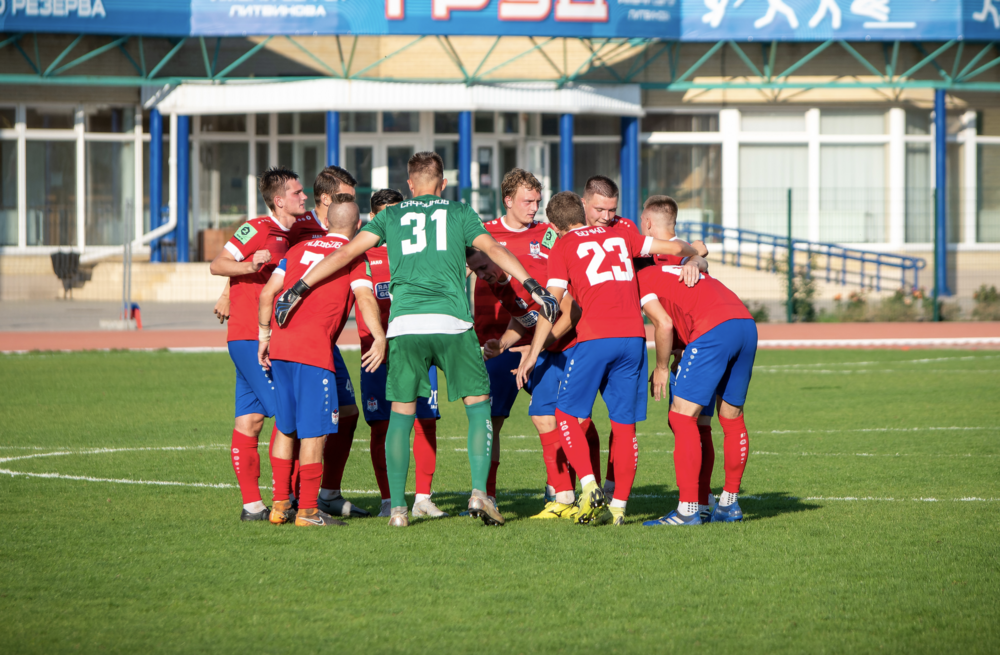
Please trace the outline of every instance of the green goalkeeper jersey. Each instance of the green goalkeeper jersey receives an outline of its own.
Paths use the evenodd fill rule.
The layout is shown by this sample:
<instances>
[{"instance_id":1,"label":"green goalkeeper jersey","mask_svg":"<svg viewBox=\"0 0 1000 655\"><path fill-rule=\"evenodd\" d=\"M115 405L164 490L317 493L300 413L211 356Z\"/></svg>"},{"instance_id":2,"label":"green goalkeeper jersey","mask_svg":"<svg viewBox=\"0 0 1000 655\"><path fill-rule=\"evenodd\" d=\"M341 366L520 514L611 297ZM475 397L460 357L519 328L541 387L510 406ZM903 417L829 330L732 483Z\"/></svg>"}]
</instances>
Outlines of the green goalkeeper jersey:
<instances>
[{"instance_id":1,"label":"green goalkeeper jersey","mask_svg":"<svg viewBox=\"0 0 1000 655\"><path fill-rule=\"evenodd\" d=\"M488 234L476 212L467 204L447 200L431 195L424 195L386 208L362 229L378 236L387 248L390 271L389 293L392 300L387 338L408 334L457 334L470 329L473 324L465 282L466 261L465 250L478 236Z\"/></svg>"}]
</instances>

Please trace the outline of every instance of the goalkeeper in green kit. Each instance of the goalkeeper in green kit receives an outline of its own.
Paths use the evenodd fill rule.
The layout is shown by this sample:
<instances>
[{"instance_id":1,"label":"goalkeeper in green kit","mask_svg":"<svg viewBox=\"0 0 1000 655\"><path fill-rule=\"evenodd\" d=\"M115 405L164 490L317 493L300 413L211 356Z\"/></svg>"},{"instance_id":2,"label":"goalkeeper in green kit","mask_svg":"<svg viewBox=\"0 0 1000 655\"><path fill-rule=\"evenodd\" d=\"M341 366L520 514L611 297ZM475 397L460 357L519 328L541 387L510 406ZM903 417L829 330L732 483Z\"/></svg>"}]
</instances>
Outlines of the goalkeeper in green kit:
<instances>
[{"instance_id":1,"label":"goalkeeper in green kit","mask_svg":"<svg viewBox=\"0 0 1000 655\"><path fill-rule=\"evenodd\" d=\"M408 162L408 185L414 197L380 212L352 241L316 264L299 282L278 297L274 314L279 327L294 319L293 310L304 294L371 248L386 244L391 278L389 290L392 301L387 337L389 342L387 397L393 404L386 440L386 461L391 497L390 526L408 526L407 507L404 492L409 466L410 433L414 423L417 398L430 396L428 369L436 364L446 375L449 401L462 397L469 421L468 450L473 488L467 509L488 525L503 525L503 517L484 492L491 461L492 435L489 381L473 325L465 282L466 246L478 249L525 287L538 303L545 318L554 324L559 312L555 298L526 272L518 260L486 231L479 216L467 204L441 199L445 184L442 158L434 152L417 152Z\"/></svg>"}]
</instances>

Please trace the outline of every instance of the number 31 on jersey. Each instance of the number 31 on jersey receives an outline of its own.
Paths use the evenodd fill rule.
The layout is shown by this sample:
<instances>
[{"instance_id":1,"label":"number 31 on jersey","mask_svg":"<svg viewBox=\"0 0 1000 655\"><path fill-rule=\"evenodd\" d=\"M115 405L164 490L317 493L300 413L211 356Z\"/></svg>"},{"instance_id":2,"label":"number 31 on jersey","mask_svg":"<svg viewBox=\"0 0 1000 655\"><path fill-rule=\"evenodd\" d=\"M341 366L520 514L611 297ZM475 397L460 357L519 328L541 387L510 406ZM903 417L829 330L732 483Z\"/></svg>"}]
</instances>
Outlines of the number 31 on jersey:
<instances>
[{"instance_id":1,"label":"number 31 on jersey","mask_svg":"<svg viewBox=\"0 0 1000 655\"><path fill-rule=\"evenodd\" d=\"M420 212L408 212L401 217L401 226L407 226L412 223L413 238L401 242L402 255L414 254L421 252L427 247L427 239L425 231L426 225L426 215ZM430 219L435 225L435 232L436 250L441 251L447 251L447 210L442 208L435 211L431 214Z\"/></svg>"}]
</instances>

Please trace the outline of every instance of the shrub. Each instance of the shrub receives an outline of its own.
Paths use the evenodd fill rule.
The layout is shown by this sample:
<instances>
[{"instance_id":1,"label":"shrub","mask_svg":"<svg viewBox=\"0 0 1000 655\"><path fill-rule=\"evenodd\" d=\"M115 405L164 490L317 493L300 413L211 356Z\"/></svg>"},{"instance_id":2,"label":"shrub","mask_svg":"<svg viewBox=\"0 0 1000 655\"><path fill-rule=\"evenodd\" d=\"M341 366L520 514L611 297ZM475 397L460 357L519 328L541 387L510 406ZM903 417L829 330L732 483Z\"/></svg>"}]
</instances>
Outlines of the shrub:
<instances>
[{"instance_id":1,"label":"shrub","mask_svg":"<svg viewBox=\"0 0 1000 655\"><path fill-rule=\"evenodd\" d=\"M923 289L915 289L911 291L901 288L890 297L882 300L874 312L874 318L879 321L900 322L912 321L925 319L925 301Z\"/></svg>"},{"instance_id":2,"label":"shrub","mask_svg":"<svg viewBox=\"0 0 1000 655\"><path fill-rule=\"evenodd\" d=\"M768 308L762 303L753 303L752 305L745 302L744 303L751 315L755 323L767 323L770 319Z\"/></svg>"},{"instance_id":3,"label":"shrub","mask_svg":"<svg viewBox=\"0 0 1000 655\"><path fill-rule=\"evenodd\" d=\"M995 321L1000 320L1000 294L995 286L983 284L973 295L974 305L972 316L974 320L987 321Z\"/></svg>"},{"instance_id":4,"label":"shrub","mask_svg":"<svg viewBox=\"0 0 1000 655\"><path fill-rule=\"evenodd\" d=\"M811 272L812 266L800 267L798 274L794 276L791 282L792 310L792 322L814 322L818 319L814 301L817 290L817 283Z\"/></svg>"}]
</instances>

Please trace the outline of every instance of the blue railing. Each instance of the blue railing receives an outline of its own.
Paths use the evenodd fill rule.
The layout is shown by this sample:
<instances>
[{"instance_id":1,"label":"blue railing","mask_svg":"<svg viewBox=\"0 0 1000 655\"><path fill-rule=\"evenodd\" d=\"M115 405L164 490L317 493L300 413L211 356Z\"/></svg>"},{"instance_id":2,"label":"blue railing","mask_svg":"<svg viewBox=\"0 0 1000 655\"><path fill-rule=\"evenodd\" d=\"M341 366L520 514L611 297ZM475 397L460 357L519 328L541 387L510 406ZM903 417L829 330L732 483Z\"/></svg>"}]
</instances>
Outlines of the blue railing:
<instances>
[{"instance_id":1,"label":"blue railing","mask_svg":"<svg viewBox=\"0 0 1000 655\"><path fill-rule=\"evenodd\" d=\"M798 269L808 271L815 277L824 276L826 282L857 286L881 291L884 284L888 289L903 288L915 289L919 287L919 271L927 266L923 258L844 247L838 244L792 239L792 267L798 261L804 261ZM685 221L677 224L677 236L689 241L698 239L718 245L724 263L737 266L752 266L758 269L777 273L779 250L787 256L789 241L787 236L769 234L712 224ZM814 257L824 259L817 271L812 270Z\"/></svg>"}]
</instances>

